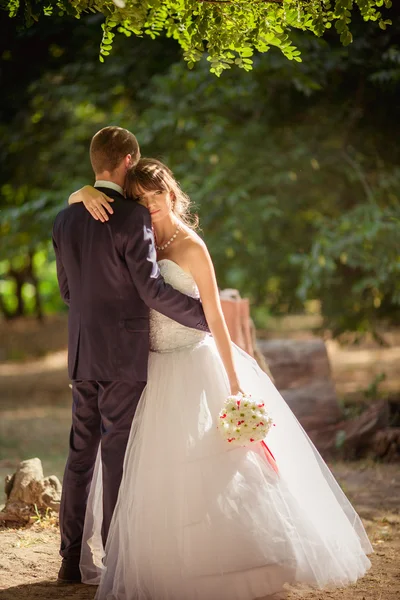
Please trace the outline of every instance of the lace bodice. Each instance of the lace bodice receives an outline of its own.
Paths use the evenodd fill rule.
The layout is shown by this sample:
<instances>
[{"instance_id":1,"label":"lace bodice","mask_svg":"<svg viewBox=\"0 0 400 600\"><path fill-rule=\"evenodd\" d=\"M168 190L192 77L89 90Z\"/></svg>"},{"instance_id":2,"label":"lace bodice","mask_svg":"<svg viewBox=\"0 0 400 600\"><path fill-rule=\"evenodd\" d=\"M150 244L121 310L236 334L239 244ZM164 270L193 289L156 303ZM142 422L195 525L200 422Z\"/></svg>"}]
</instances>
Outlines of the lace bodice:
<instances>
[{"instance_id":1,"label":"lace bodice","mask_svg":"<svg viewBox=\"0 0 400 600\"><path fill-rule=\"evenodd\" d=\"M161 352L167 352L197 344L206 338L207 333L184 326L164 315L152 309L150 311L150 347L152 351ZM192 297L199 298L199 292L192 276L184 271L178 264L169 259L161 259L158 264L165 281L181 292Z\"/></svg>"}]
</instances>

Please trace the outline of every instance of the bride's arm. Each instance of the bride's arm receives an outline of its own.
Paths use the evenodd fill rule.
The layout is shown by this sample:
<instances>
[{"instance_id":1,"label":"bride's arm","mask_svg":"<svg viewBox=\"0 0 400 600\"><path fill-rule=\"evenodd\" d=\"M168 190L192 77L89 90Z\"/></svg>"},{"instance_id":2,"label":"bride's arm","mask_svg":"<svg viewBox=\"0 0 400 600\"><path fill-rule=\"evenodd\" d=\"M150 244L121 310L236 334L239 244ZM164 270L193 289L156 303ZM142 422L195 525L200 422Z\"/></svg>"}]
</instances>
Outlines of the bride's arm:
<instances>
[{"instance_id":1,"label":"bride's arm","mask_svg":"<svg viewBox=\"0 0 400 600\"><path fill-rule=\"evenodd\" d=\"M109 220L109 218L106 211L113 215L113 210L109 203L115 201L92 186L85 186L72 194L71 194L68 200L69 205L76 203L83 202L86 208L95 219L104 222Z\"/></svg>"},{"instance_id":2,"label":"bride's arm","mask_svg":"<svg viewBox=\"0 0 400 600\"><path fill-rule=\"evenodd\" d=\"M204 243L200 242L195 242L188 252L189 268L199 290L204 311L210 330L214 338L228 377L232 394L236 394L241 390L234 364L231 339L228 330L222 311L214 267L208 251Z\"/></svg>"}]
</instances>

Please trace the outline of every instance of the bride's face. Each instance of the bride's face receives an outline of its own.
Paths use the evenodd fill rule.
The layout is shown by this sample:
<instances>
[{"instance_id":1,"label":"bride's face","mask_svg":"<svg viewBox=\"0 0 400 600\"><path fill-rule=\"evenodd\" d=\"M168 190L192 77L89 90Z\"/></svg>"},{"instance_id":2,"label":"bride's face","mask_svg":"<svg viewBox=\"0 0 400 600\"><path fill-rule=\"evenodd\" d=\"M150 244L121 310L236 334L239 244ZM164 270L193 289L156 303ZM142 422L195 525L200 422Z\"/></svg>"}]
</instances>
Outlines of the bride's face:
<instances>
[{"instance_id":1,"label":"bride's face","mask_svg":"<svg viewBox=\"0 0 400 600\"><path fill-rule=\"evenodd\" d=\"M168 215L172 211L173 205L173 195L170 191L162 190L156 190L148 191L142 190L136 197L139 202L148 208L153 223L160 221Z\"/></svg>"}]
</instances>

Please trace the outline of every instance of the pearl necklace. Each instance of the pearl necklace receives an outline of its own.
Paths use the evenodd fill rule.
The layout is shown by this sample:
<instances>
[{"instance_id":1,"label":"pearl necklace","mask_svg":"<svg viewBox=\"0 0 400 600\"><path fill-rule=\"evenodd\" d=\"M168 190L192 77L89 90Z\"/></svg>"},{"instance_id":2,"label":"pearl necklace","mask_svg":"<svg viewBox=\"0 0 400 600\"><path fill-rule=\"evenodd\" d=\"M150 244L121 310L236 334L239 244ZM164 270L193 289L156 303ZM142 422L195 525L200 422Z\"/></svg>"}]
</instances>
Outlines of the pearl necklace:
<instances>
[{"instance_id":1,"label":"pearl necklace","mask_svg":"<svg viewBox=\"0 0 400 600\"><path fill-rule=\"evenodd\" d=\"M174 241L178 234L180 229L180 224L178 224L177 228L174 234L164 245L160 246L156 245L156 249L157 251L161 251L165 249Z\"/></svg>"}]
</instances>

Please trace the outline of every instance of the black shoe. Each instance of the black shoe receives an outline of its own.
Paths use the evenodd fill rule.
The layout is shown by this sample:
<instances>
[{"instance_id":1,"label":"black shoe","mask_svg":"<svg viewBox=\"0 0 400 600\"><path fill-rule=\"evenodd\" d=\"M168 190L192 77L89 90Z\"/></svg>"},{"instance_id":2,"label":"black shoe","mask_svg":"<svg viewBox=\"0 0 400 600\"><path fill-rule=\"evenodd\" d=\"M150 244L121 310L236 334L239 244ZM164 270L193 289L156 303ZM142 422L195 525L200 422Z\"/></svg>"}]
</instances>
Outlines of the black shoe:
<instances>
[{"instance_id":1,"label":"black shoe","mask_svg":"<svg viewBox=\"0 0 400 600\"><path fill-rule=\"evenodd\" d=\"M81 583L81 574L79 566L79 561L63 558L60 570L59 570L57 582L59 584L76 584Z\"/></svg>"}]
</instances>

